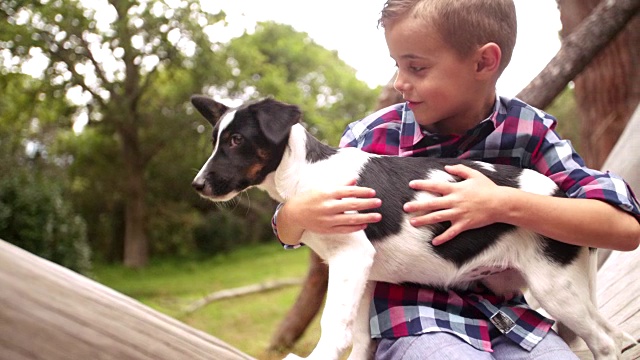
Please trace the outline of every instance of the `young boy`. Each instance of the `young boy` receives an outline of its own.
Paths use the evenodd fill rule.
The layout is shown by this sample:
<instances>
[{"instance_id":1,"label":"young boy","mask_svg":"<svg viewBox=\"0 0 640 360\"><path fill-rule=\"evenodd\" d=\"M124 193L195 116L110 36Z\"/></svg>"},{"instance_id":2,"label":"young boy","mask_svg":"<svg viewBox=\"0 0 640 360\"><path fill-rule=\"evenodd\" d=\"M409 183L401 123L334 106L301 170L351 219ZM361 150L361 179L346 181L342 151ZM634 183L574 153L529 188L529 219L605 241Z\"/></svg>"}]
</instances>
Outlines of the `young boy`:
<instances>
[{"instance_id":1,"label":"young boy","mask_svg":"<svg viewBox=\"0 0 640 360\"><path fill-rule=\"evenodd\" d=\"M463 231L498 222L524 227L557 240L577 245L624 250L637 248L640 237L640 214L637 201L624 181L617 176L587 169L568 141L561 140L553 130L556 121L552 117L516 99L497 97L494 85L509 62L516 38L515 8L512 0L387 0L380 20L391 56L397 62L398 72L394 87L402 93L405 103L393 105L347 127L340 146L353 146L378 154L409 156L459 157L534 169L552 178L569 198L546 197L527 193L517 189L499 187L478 172L460 165L448 167L447 171L465 180L456 184L422 180L397 185L438 193L443 196L427 201L405 203L406 212L424 214L410 219L415 227L449 220L451 227L433 240L434 247L450 240ZM472 292L460 292L378 283L372 305L371 334L379 340L376 359L577 359L566 344L550 329L551 322L529 308L520 294L510 299L499 297L480 286ZM278 236L283 243L296 247L304 230L322 233L342 233L364 229L368 223L380 221L380 214L352 212L377 207L380 203L372 189L346 184L332 191L302 193L285 203L274 216ZM489 302L492 309L507 314L514 328L506 331L478 306L479 301Z\"/></svg>"}]
</instances>

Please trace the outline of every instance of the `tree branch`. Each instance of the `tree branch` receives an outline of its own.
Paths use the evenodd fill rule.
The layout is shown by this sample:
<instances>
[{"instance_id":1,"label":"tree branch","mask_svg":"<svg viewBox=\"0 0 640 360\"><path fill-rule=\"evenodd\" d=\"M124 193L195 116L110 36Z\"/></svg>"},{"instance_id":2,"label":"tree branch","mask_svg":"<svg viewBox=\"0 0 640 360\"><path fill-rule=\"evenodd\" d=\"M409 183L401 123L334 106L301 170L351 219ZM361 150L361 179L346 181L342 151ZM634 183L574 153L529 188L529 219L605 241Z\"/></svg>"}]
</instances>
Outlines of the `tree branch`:
<instances>
[{"instance_id":1,"label":"tree branch","mask_svg":"<svg viewBox=\"0 0 640 360\"><path fill-rule=\"evenodd\" d=\"M640 0L603 0L583 22L569 35L563 39L561 48L558 53L531 83L530 83L516 96L524 101L538 108L546 108L566 86L569 81L573 80L610 41L624 28L631 18L637 15L640 8Z\"/></svg>"},{"instance_id":2,"label":"tree branch","mask_svg":"<svg viewBox=\"0 0 640 360\"><path fill-rule=\"evenodd\" d=\"M110 82L106 77L105 73L100 64L95 58L89 47L89 45L84 38L80 37L79 38L87 52L87 57L93 65L95 68L98 76L103 83L103 84L107 84Z\"/></svg>"},{"instance_id":3,"label":"tree branch","mask_svg":"<svg viewBox=\"0 0 640 360\"><path fill-rule=\"evenodd\" d=\"M184 315L188 315L213 302L252 294L275 290L285 287L300 285L302 284L302 279L294 278L286 279L266 281L262 283L255 284L231 289L227 289L213 292L187 306L183 312Z\"/></svg>"}]
</instances>

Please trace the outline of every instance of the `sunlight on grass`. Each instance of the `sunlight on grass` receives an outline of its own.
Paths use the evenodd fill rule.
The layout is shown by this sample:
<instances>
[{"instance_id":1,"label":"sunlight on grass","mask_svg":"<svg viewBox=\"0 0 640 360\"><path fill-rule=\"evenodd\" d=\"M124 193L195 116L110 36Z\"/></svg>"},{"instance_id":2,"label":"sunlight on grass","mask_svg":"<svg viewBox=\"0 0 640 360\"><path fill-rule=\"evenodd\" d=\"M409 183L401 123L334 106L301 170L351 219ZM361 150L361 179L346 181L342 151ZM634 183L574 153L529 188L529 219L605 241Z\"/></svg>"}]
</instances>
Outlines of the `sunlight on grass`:
<instances>
[{"instance_id":1,"label":"sunlight on grass","mask_svg":"<svg viewBox=\"0 0 640 360\"><path fill-rule=\"evenodd\" d=\"M99 265L94 268L94 279L140 301L153 308L210 334L259 359L269 360L282 358L282 354L267 354L265 351L275 330L298 296L301 287L295 286L214 302L187 316L183 315L184 308L190 303L215 291L286 278L302 278L307 274L309 250L304 248L293 251L285 251L277 243L254 246L204 260L173 260L155 261L143 270L128 269L122 266ZM316 319L293 352L304 355L311 351L319 336L319 319Z\"/></svg>"}]
</instances>

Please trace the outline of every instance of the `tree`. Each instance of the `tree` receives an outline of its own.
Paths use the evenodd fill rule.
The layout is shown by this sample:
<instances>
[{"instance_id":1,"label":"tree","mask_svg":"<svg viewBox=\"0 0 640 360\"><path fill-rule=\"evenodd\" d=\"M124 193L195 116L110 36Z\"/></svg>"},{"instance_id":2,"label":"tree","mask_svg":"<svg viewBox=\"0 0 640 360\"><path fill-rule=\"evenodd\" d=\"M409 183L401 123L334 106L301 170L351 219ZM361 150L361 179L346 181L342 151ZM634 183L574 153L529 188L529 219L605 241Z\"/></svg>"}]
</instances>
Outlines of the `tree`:
<instances>
[{"instance_id":1,"label":"tree","mask_svg":"<svg viewBox=\"0 0 640 360\"><path fill-rule=\"evenodd\" d=\"M4 238L26 250L74 270L86 273L90 268L90 250L87 239L86 224L82 217L76 212L68 198L66 189L68 179L64 172L64 165L67 159L57 157L48 150L55 138L55 128L61 122L57 115L74 111L42 93L49 85L26 75L10 73L0 77L0 91L3 95L0 99L0 181L0 237ZM39 103L43 106L33 108L33 103Z\"/></svg>"},{"instance_id":2,"label":"tree","mask_svg":"<svg viewBox=\"0 0 640 360\"><path fill-rule=\"evenodd\" d=\"M637 10L640 6L640 1L635 1L636 15L632 17L626 26L589 64L574 80L575 86L575 95L581 121L582 155L589 166L595 168L601 167L619 137L640 100L640 46L640 18L637 14ZM558 0L563 27L562 38L570 36L587 16L598 6L606 5L607 1L595 0Z\"/></svg>"},{"instance_id":3,"label":"tree","mask_svg":"<svg viewBox=\"0 0 640 360\"><path fill-rule=\"evenodd\" d=\"M232 81L221 95L229 95L244 99L255 98L261 96L273 96L281 100L301 106L304 116L304 121L319 138L337 143L346 125L364 115L374 103L379 91L370 89L366 84L355 77L355 70L339 59L336 52L326 50L312 41L306 33L295 31L291 26L268 22L263 22L258 24L253 34L246 33L230 42L224 53L233 75ZM211 89L212 94L216 94L216 89Z\"/></svg>"},{"instance_id":4,"label":"tree","mask_svg":"<svg viewBox=\"0 0 640 360\"><path fill-rule=\"evenodd\" d=\"M204 75L201 71L209 61L211 44L203 28L219 21L223 14L211 15L201 12L198 1L190 0L168 3L161 1L110 0L106 3L92 3L73 0L56 0L24 1L13 0L0 3L0 40L18 67L28 63L45 63L44 77L59 89L52 96L59 98L75 96L82 105L75 120L89 120L89 126L100 127L104 134L113 134L120 149L117 158L122 167L116 170L121 178L120 187L109 190L121 193L124 206L124 262L127 266L138 267L145 265L148 259L147 208L145 201L147 190L145 172L150 162L171 134L153 131L157 125L157 118L163 116L147 106L154 96L166 96L154 100L175 105L176 101L167 101L170 94L153 91L161 75L188 69L192 70L192 79L215 78L215 68ZM200 87L192 82L192 92Z\"/></svg>"}]
</instances>

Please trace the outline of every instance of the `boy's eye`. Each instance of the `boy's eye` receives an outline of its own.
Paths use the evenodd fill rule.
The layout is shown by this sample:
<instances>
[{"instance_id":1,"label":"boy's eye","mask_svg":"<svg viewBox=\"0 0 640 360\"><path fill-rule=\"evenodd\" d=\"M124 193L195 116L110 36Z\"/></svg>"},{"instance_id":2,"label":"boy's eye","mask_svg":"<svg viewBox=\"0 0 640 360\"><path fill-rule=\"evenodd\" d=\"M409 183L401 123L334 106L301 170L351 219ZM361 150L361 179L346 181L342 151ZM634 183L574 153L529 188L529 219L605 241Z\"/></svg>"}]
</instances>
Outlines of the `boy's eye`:
<instances>
[{"instance_id":1,"label":"boy's eye","mask_svg":"<svg viewBox=\"0 0 640 360\"><path fill-rule=\"evenodd\" d=\"M425 69L427 67L411 66L409 68L410 71L415 72L419 72Z\"/></svg>"}]
</instances>

